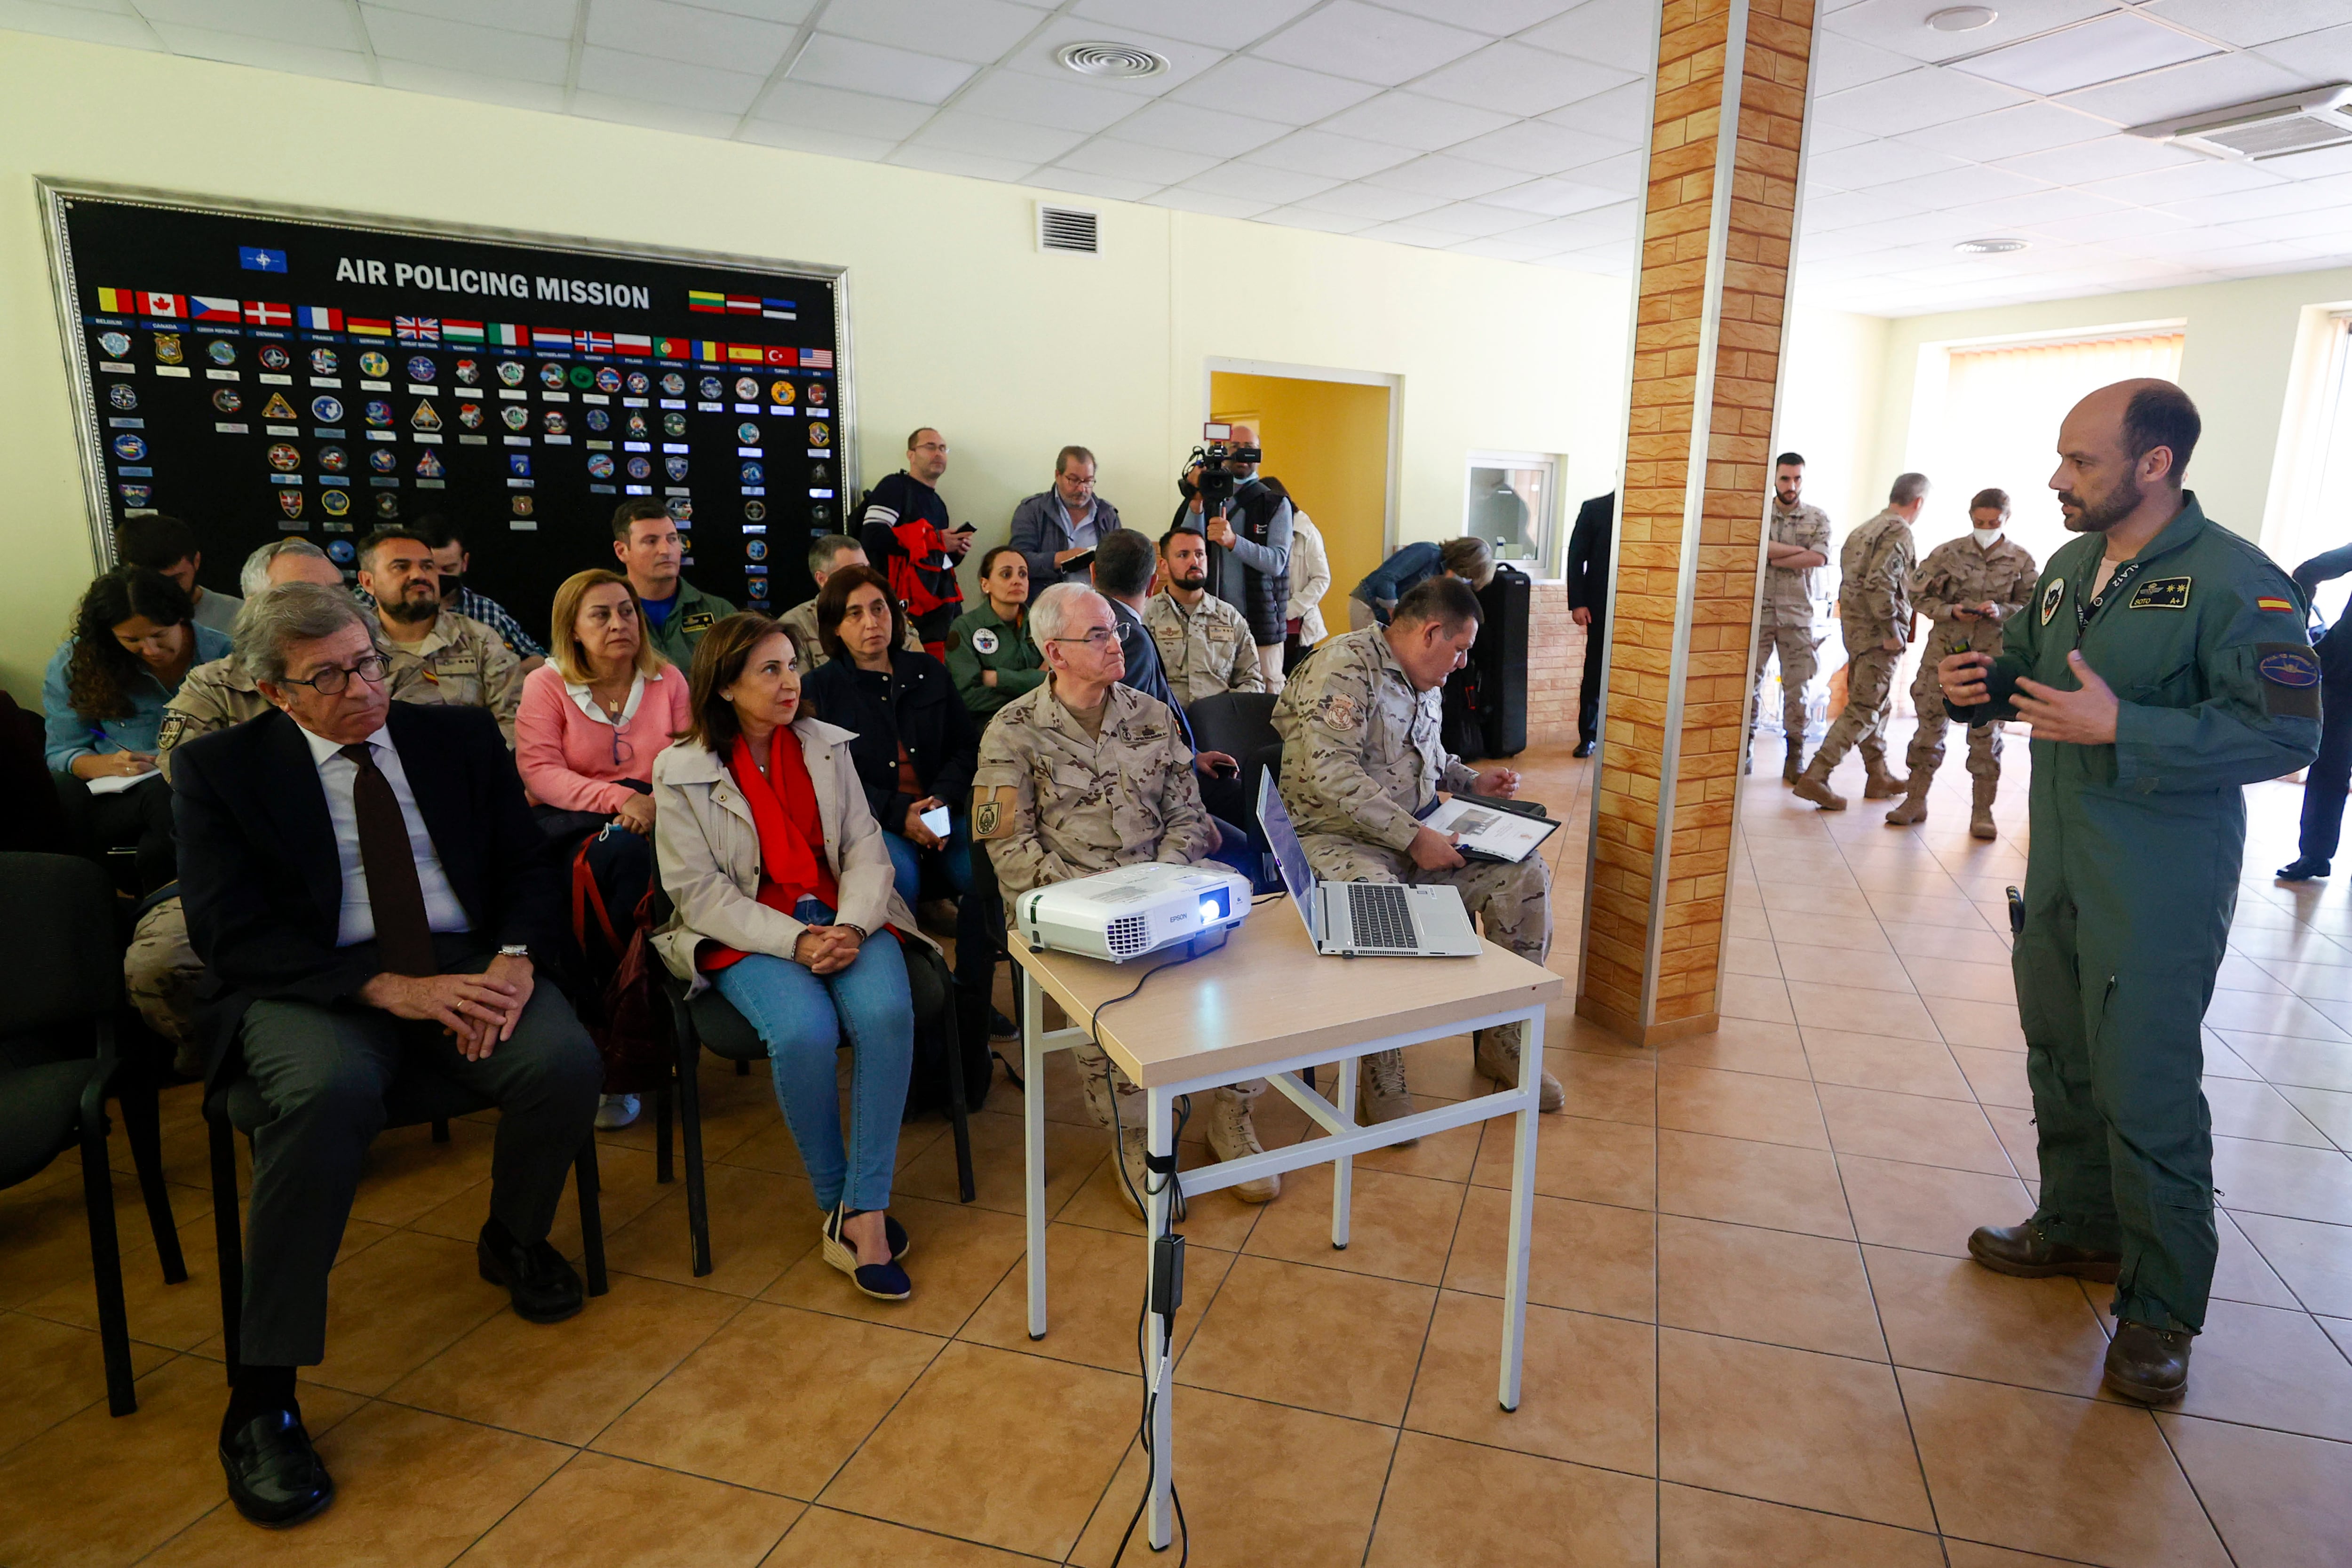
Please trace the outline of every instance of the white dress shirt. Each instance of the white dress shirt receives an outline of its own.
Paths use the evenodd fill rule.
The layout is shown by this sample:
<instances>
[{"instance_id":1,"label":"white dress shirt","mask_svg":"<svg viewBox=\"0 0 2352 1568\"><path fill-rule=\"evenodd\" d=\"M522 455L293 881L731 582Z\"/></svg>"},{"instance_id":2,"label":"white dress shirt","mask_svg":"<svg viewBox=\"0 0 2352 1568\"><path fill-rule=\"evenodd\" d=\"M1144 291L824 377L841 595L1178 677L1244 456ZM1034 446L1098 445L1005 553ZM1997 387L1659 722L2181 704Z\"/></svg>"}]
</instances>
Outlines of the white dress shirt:
<instances>
[{"instance_id":1,"label":"white dress shirt","mask_svg":"<svg viewBox=\"0 0 2352 1568\"><path fill-rule=\"evenodd\" d=\"M337 844L341 880L341 899L336 945L347 946L374 938L375 924L361 854L354 795L357 764L341 754L341 744L301 730L318 769ZM389 783L401 811L414 855L430 931L438 933L466 933L471 928L420 814L396 748L384 727L365 739L376 766Z\"/></svg>"}]
</instances>

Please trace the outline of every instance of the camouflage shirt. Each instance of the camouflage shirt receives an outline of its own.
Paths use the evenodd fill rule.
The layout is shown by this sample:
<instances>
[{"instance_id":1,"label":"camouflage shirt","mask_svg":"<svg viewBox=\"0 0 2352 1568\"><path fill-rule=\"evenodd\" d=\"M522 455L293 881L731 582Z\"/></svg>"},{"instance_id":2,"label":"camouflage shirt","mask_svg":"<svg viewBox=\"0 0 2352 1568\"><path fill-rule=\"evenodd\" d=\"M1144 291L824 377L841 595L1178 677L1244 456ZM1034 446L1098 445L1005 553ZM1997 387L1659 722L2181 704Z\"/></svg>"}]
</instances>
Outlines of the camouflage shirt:
<instances>
[{"instance_id":1,"label":"camouflage shirt","mask_svg":"<svg viewBox=\"0 0 2352 1568\"><path fill-rule=\"evenodd\" d=\"M1824 580L1825 565L1801 568L1766 567L1762 605L1763 625L1769 626L1811 626L1816 604L1828 597ZM1832 537L1830 520L1822 510L1803 502L1783 509L1775 495L1771 503L1769 535L1773 542L1819 552L1828 558Z\"/></svg>"},{"instance_id":2,"label":"camouflage shirt","mask_svg":"<svg viewBox=\"0 0 2352 1568\"><path fill-rule=\"evenodd\" d=\"M1292 674L1274 710L1273 722L1285 742L1280 783L1284 802L1302 837L1318 833L1357 837L1401 850L1410 846L1420 826L1414 814L1431 804L1437 790L1466 792L1478 775L1445 749L1440 738L1442 688L1417 692L1390 649L1384 629L1373 626L1328 640Z\"/></svg>"},{"instance_id":3,"label":"camouflage shirt","mask_svg":"<svg viewBox=\"0 0 2352 1568\"><path fill-rule=\"evenodd\" d=\"M1937 545L1909 574L1908 590L1916 611L1933 621L1934 658L1972 649L1996 654L2001 652L2003 626L2029 603L2040 572L2032 555L2004 534L1988 549L1978 546L1972 535L1963 535ZM1979 605L1989 601L1999 606L1998 619L1966 621L1952 614L1956 607Z\"/></svg>"},{"instance_id":4,"label":"camouflage shirt","mask_svg":"<svg viewBox=\"0 0 2352 1568\"><path fill-rule=\"evenodd\" d=\"M157 741L157 764L169 783L172 751L182 743L238 724L270 711L271 705L233 655L192 668L165 709ZM396 668L388 679L394 700L419 700L417 690L434 691L433 686L423 678L419 665L403 670ZM422 700L441 700L436 695Z\"/></svg>"},{"instance_id":5,"label":"camouflage shirt","mask_svg":"<svg viewBox=\"0 0 2352 1568\"><path fill-rule=\"evenodd\" d=\"M1841 552L1840 614L1850 651L1856 643L1895 638L1906 644L1912 639L1912 607L1909 583L1917 556L1908 521L1890 510L1878 514L1849 533Z\"/></svg>"},{"instance_id":6,"label":"camouflage shirt","mask_svg":"<svg viewBox=\"0 0 2352 1568\"><path fill-rule=\"evenodd\" d=\"M377 627L390 657L392 689L404 701L482 707L492 710L509 748L513 747L515 720L523 684L520 661L491 627L445 608L421 643L407 647L391 640Z\"/></svg>"},{"instance_id":7,"label":"camouflage shirt","mask_svg":"<svg viewBox=\"0 0 2352 1568\"><path fill-rule=\"evenodd\" d=\"M1002 708L982 734L974 782L971 835L985 844L1006 897L1061 880L1150 860L1188 865L1202 859L1216 844L1215 829L1201 801L1191 752L1166 705L1120 683L1109 687L1098 739L1092 738L1055 697L1051 679Z\"/></svg>"},{"instance_id":8,"label":"camouflage shirt","mask_svg":"<svg viewBox=\"0 0 2352 1568\"><path fill-rule=\"evenodd\" d=\"M1197 606L1188 611L1166 592L1150 597L1141 616L1154 638L1171 686L1184 705L1224 691L1264 691L1265 679L1247 620L1229 603L1204 593Z\"/></svg>"}]
</instances>

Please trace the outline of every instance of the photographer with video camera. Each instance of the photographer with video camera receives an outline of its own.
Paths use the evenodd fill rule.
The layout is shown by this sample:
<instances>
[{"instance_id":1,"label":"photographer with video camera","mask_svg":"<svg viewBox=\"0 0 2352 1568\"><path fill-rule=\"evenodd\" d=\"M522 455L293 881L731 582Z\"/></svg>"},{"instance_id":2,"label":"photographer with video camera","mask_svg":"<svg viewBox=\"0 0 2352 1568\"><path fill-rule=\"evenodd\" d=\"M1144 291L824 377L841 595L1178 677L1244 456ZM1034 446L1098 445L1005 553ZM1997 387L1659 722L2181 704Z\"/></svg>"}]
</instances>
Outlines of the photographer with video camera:
<instances>
[{"instance_id":1,"label":"photographer with video camera","mask_svg":"<svg viewBox=\"0 0 2352 1568\"><path fill-rule=\"evenodd\" d=\"M1247 621L1267 691L1280 692L1283 685L1283 647L1286 627L1293 510L1290 502L1256 477L1262 455L1250 426L1213 423L1204 426L1204 444L1195 447L1179 487L1185 498L1171 526L1203 533L1210 544L1208 593L1236 608Z\"/></svg>"}]
</instances>

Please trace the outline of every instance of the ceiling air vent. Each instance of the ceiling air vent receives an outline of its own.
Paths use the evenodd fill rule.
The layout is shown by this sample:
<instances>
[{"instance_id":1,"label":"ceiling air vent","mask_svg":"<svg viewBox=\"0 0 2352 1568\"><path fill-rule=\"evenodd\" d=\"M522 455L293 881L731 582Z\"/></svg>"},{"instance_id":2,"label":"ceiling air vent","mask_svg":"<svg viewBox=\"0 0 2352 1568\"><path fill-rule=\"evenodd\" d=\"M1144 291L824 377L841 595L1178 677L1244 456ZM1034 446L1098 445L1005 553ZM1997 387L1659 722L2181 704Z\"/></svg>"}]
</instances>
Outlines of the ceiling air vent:
<instances>
[{"instance_id":1,"label":"ceiling air vent","mask_svg":"<svg viewBox=\"0 0 2352 1568\"><path fill-rule=\"evenodd\" d=\"M2259 161L2352 142L2352 86L2338 84L2131 128L2129 134L2168 142L2210 156L2241 161Z\"/></svg>"},{"instance_id":2,"label":"ceiling air vent","mask_svg":"<svg viewBox=\"0 0 2352 1568\"><path fill-rule=\"evenodd\" d=\"M1066 45L1055 51L1055 58L1064 67L1080 74L1102 79L1127 79L1147 78L1162 74L1171 69L1171 61L1157 53L1134 46L1112 42L1083 41Z\"/></svg>"},{"instance_id":3,"label":"ceiling air vent","mask_svg":"<svg viewBox=\"0 0 2352 1568\"><path fill-rule=\"evenodd\" d=\"M1040 251L1083 255L1099 255L1099 215L1095 211L1039 204L1037 207L1037 245Z\"/></svg>"}]
</instances>

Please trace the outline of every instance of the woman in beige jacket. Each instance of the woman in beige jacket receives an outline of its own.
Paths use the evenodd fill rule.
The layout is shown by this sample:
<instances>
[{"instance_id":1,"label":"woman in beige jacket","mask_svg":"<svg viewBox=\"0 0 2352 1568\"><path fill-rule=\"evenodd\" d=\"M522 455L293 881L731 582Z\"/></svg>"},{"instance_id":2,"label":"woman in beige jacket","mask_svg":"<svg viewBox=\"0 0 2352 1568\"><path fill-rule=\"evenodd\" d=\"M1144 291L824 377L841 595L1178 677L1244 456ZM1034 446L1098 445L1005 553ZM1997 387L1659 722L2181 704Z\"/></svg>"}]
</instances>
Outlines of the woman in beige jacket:
<instances>
[{"instance_id":1,"label":"woman in beige jacket","mask_svg":"<svg viewBox=\"0 0 2352 1568\"><path fill-rule=\"evenodd\" d=\"M656 847L662 883L676 910L654 940L664 963L696 989L714 984L767 1043L776 1092L823 1210L824 1256L870 1297L906 1300L912 1288L898 1262L908 1240L886 1210L912 1057L913 1013L901 942L925 940L895 889L892 863L847 750L851 733L803 712L790 636L766 616L745 613L723 619L702 637L692 661L689 729L655 761ZM837 1098L835 1052L845 1042L854 1052L849 1128L845 1141Z\"/></svg>"}]
</instances>

